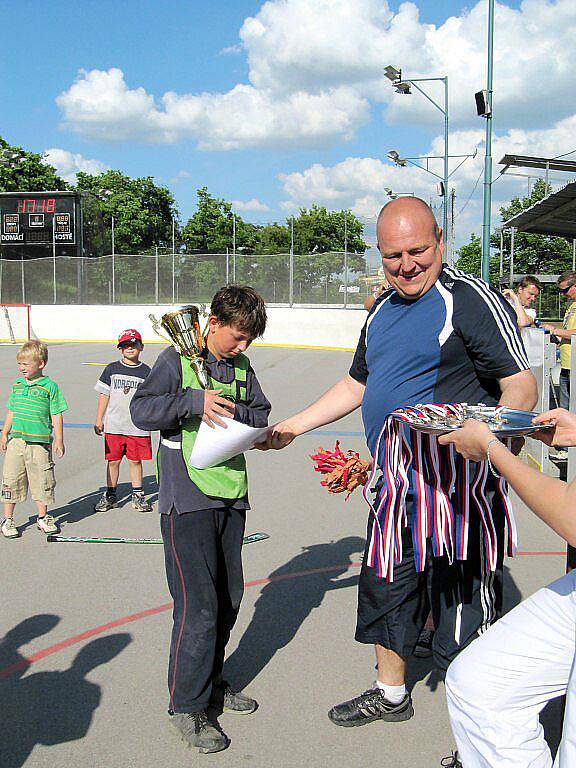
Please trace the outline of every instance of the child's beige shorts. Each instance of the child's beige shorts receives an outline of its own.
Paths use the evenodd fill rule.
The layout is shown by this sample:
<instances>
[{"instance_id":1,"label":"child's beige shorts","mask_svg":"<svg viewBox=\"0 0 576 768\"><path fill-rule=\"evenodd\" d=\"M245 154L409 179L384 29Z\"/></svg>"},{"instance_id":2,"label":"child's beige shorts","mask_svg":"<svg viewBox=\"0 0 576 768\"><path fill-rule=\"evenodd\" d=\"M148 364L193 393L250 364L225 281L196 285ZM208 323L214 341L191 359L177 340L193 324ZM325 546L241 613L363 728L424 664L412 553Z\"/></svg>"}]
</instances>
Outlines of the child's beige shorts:
<instances>
[{"instance_id":1,"label":"child's beige shorts","mask_svg":"<svg viewBox=\"0 0 576 768\"><path fill-rule=\"evenodd\" d=\"M4 459L1 495L2 502L17 503L26 500L29 487L32 500L48 504L54 503L54 491L55 485L54 464L52 458L51 446L46 444L27 444L23 439L16 438L9 440Z\"/></svg>"}]
</instances>

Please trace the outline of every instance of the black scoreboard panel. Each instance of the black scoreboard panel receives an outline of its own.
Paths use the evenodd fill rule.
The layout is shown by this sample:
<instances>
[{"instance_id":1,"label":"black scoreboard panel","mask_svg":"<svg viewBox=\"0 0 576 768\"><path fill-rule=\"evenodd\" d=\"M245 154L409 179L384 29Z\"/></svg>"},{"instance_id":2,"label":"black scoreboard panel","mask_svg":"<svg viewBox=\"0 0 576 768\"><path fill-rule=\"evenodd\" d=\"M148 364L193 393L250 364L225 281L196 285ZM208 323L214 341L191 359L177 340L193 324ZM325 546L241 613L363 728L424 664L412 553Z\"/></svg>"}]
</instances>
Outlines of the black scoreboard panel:
<instances>
[{"instance_id":1,"label":"black scoreboard panel","mask_svg":"<svg viewBox=\"0 0 576 768\"><path fill-rule=\"evenodd\" d=\"M38 245L49 246L55 241L56 245L76 245L76 198L72 195L60 195L53 193L43 195L31 193L19 195L0 195L0 244L5 245Z\"/></svg>"}]
</instances>

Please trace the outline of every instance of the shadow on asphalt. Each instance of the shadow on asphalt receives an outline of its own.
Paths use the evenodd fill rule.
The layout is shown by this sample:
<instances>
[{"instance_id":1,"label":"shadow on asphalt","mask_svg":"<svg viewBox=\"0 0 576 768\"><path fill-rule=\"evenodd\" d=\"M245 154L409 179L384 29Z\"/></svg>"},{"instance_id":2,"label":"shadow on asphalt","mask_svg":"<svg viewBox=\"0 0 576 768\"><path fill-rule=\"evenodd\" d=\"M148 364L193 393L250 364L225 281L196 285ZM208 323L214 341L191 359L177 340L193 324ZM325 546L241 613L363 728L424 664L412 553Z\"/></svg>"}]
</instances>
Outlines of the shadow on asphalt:
<instances>
[{"instance_id":1,"label":"shadow on asphalt","mask_svg":"<svg viewBox=\"0 0 576 768\"><path fill-rule=\"evenodd\" d=\"M20 768L25 764L36 745L50 746L80 739L86 736L101 699L101 686L86 680L87 675L97 667L110 661L123 651L131 641L131 634L121 633L96 639L81 648L68 670L60 671L46 671L25 675L28 666L18 648L50 630L60 621L57 616L47 614L31 617L8 632L0 645L0 670L21 662L22 667L0 682L0 709L2 713L3 727L0 742L0 765L4 768Z\"/></svg>"},{"instance_id":2,"label":"shadow on asphalt","mask_svg":"<svg viewBox=\"0 0 576 768\"><path fill-rule=\"evenodd\" d=\"M355 536L343 538L339 541L305 547L302 552L270 574L272 581L264 586L256 602L252 619L234 652L226 661L225 674L233 686L241 690L257 677L280 649L289 644L313 609L320 606L327 592L357 585L358 576L354 575L341 579L353 561L352 555L364 552L364 539ZM311 574L297 580L292 579L289 575L324 568L329 569L324 572Z\"/></svg>"},{"instance_id":3,"label":"shadow on asphalt","mask_svg":"<svg viewBox=\"0 0 576 768\"><path fill-rule=\"evenodd\" d=\"M106 489L102 487L96 490L73 499L61 506L48 510L54 517L59 526L63 524L74 524L80 522L93 515L102 514L95 512L94 507ZM143 492L152 505L157 501L158 495L157 483L154 476L143 477ZM117 484L117 494L119 507L129 503L131 498L131 484L127 482ZM28 528L36 524L36 515L29 517L28 521L19 527L20 534Z\"/></svg>"}]
</instances>

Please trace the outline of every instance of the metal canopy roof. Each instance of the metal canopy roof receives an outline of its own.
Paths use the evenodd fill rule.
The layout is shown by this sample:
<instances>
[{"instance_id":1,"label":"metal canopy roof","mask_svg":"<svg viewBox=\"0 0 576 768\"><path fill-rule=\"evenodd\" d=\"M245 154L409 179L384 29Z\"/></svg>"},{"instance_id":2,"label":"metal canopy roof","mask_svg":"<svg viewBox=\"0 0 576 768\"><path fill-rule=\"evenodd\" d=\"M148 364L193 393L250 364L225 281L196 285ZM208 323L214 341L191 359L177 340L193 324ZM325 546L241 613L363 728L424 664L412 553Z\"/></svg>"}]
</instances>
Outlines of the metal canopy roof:
<instances>
[{"instance_id":1,"label":"metal canopy roof","mask_svg":"<svg viewBox=\"0 0 576 768\"><path fill-rule=\"evenodd\" d=\"M576 162L557 158L543 158L531 156L517 155L512 155L506 154L498 163L505 166L503 173L511 166L531 168L555 170L559 171L572 172L576 171Z\"/></svg>"},{"instance_id":2,"label":"metal canopy roof","mask_svg":"<svg viewBox=\"0 0 576 768\"><path fill-rule=\"evenodd\" d=\"M521 231L536 234L560 236L572 239L576 238L576 182L571 182L560 190L547 196L537 203L508 220L502 228L514 228Z\"/></svg>"}]
</instances>

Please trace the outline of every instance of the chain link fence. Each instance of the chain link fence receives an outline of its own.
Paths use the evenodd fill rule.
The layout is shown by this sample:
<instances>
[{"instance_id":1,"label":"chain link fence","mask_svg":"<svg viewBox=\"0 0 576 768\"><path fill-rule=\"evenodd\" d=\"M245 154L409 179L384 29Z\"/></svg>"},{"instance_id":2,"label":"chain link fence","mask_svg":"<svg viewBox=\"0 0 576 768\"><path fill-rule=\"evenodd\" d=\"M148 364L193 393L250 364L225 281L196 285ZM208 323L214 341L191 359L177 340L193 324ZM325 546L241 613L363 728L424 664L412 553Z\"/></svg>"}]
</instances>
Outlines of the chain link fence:
<instances>
[{"instance_id":1,"label":"chain link fence","mask_svg":"<svg viewBox=\"0 0 576 768\"><path fill-rule=\"evenodd\" d=\"M304 254L279 254L257 255L240 253L214 254L157 253L153 254L125 255L109 255L98 257L72 257L62 256L26 259L0 259L0 303L55 304L158 304L209 303L216 290L223 285L234 283L251 285L271 304L337 305L354 307L362 304L379 278L366 272L364 255L339 252ZM361 272L348 269L348 261L362 266Z\"/></svg>"}]
</instances>

